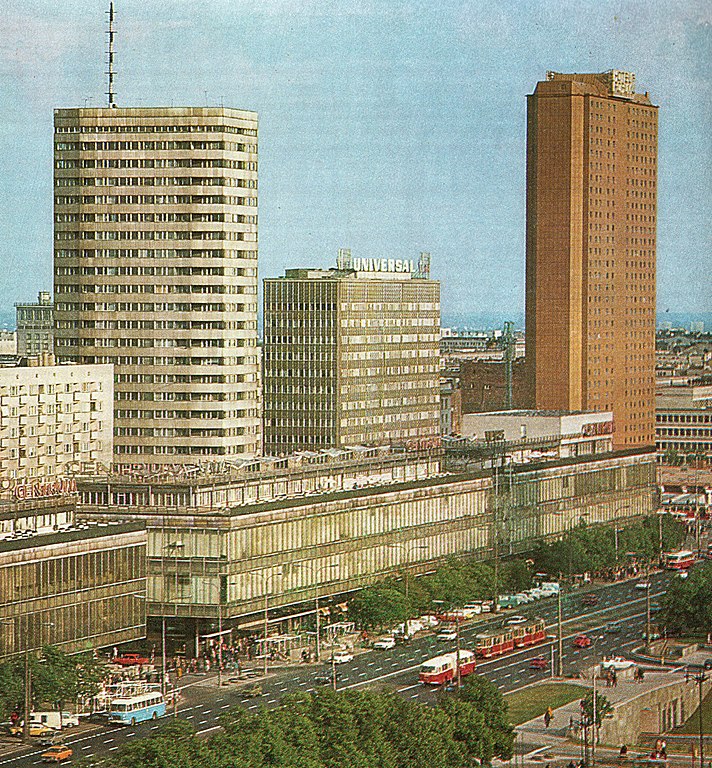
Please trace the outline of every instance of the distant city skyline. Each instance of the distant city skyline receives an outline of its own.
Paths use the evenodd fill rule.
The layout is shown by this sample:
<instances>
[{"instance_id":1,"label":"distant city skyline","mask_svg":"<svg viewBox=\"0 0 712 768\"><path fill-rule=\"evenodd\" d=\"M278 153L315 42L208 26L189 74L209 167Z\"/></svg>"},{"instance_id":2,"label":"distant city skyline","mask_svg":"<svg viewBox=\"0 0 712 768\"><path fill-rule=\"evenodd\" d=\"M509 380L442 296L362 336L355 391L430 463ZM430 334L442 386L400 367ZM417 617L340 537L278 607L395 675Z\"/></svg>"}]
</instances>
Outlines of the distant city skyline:
<instances>
[{"instance_id":1,"label":"distant city skyline","mask_svg":"<svg viewBox=\"0 0 712 768\"><path fill-rule=\"evenodd\" d=\"M422 249L433 253L433 277L442 281L442 319L484 311L520 316L524 307L525 97L548 70L590 72L616 68L636 72L638 91L649 91L652 102L661 106L658 235L658 323L666 312L704 313L712 309L712 237L707 212L712 200L712 154L707 119L712 104L709 79L711 14L703 2L600 3L502 2L484 13L464 2L445 2L431 8L412 2L319 2L287 0L158 4L155 0L116 0L116 101L120 106L221 105L258 111L260 118L260 278L279 275L285 267L332 265L339 246L350 247L355 255L415 258ZM32 300L52 283L52 121L54 108L105 105L105 2L75 1L59 5L45 0L6 0L0 26L0 179L3 222L0 231L0 320L13 313L13 303Z\"/></svg>"}]
</instances>

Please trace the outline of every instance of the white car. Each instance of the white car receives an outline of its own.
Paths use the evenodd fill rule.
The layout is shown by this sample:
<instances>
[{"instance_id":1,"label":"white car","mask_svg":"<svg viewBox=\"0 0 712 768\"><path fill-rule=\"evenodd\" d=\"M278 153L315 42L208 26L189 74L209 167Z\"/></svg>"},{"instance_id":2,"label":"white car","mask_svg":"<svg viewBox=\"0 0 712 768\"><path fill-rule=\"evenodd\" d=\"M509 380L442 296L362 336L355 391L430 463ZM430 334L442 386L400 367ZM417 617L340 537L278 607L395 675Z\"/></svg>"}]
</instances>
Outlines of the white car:
<instances>
[{"instance_id":1,"label":"white car","mask_svg":"<svg viewBox=\"0 0 712 768\"><path fill-rule=\"evenodd\" d=\"M492 601L482 601L481 605L481 609L482 613L484 613L491 612L493 604Z\"/></svg>"},{"instance_id":2,"label":"white car","mask_svg":"<svg viewBox=\"0 0 712 768\"><path fill-rule=\"evenodd\" d=\"M420 617L419 619L423 626L432 628L435 627L440 623L436 616L432 614L428 614Z\"/></svg>"},{"instance_id":3,"label":"white car","mask_svg":"<svg viewBox=\"0 0 712 768\"><path fill-rule=\"evenodd\" d=\"M636 582L635 588L641 590L646 590L650 588L651 587L651 583L649 581L645 580L637 583Z\"/></svg>"},{"instance_id":4,"label":"white car","mask_svg":"<svg viewBox=\"0 0 712 768\"><path fill-rule=\"evenodd\" d=\"M625 670L635 666L635 662L616 656L609 659L604 659L601 663L602 670L603 669Z\"/></svg>"},{"instance_id":5,"label":"white car","mask_svg":"<svg viewBox=\"0 0 712 768\"><path fill-rule=\"evenodd\" d=\"M436 639L440 641L452 641L457 639L457 631L453 629L443 629L436 634Z\"/></svg>"},{"instance_id":6,"label":"white car","mask_svg":"<svg viewBox=\"0 0 712 768\"><path fill-rule=\"evenodd\" d=\"M681 579L687 579L689 575L689 572L685 570L682 570L677 573L677 577Z\"/></svg>"},{"instance_id":7,"label":"white car","mask_svg":"<svg viewBox=\"0 0 712 768\"><path fill-rule=\"evenodd\" d=\"M516 626L524 624L529 620L525 616L516 615L509 618L505 621L505 626Z\"/></svg>"},{"instance_id":8,"label":"white car","mask_svg":"<svg viewBox=\"0 0 712 768\"><path fill-rule=\"evenodd\" d=\"M378 639L373 643L372 648L380 650L386 650L395 648L396 642L393 637L383 637Z\"/></svg>"},{"instance_id":9,"label":"white car","mask_svg":"<svg viewBox=\"0 0 712 768\"><path fill-rule=\"evenodd\" d=\"M333 663L338 664L347 663L353 660L354 658L353 654L347 651L335 651L332 656Z\"/></svg>"},{"instance_id":10,"label":"white car","mask_svg":"<svg viewBox=\"0 0 712 768\"><path fill-rule=\"evenodd\" d=\"M463 607L462 612L465 618L471 618L481 613L481 605L477 604L468 604Z\"/></svg>"}]
</instances>

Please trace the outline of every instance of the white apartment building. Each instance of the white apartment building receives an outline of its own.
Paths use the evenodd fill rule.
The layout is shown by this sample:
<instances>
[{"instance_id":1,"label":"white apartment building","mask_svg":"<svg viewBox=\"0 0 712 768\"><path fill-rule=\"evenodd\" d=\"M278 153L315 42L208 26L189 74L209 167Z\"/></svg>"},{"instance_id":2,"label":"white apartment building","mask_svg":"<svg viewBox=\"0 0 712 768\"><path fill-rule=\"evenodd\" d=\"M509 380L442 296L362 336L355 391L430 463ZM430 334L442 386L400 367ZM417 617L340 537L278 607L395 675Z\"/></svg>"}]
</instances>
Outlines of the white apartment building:
<instances>
[{"instance_id":1,"label":"white apartment building","mask_svg":"<svg viewBox=\"0 0 712 768\"><path fill-rule=\"evenodd\" d=\"M252 457L260 452L260 416L257 347L257 115L252 111L212 108L111 108L55 110L55 351L58 359L84 363L114 363L116 372L115 431L116 462L127 467L187 464Z\"/></svg>"},{"instance_id":2,"label":"white apartment building","mask_svg":"<svg viewBox=\"0 0 712 768\"><path fill-rule=\"evenodd\" d=\"M48 483L78 472L111 465L113 450L113 365L43 365L0 368L0 484L4 496L28 481L40 481Z\"/></svg>"}]
</instances>

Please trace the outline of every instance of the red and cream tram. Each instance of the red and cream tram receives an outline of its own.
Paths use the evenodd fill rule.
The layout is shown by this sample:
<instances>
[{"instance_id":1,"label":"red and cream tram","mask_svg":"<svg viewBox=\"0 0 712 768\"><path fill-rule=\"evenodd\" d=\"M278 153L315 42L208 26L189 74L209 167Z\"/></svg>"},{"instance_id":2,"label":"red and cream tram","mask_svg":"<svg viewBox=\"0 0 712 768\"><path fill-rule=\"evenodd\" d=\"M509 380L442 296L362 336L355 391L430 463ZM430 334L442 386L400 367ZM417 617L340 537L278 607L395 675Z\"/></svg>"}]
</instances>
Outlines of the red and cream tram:
<instances>
[{"instance_id":1,"label":"red and cream tram","mask_svg":"<svg viewBox=\"0 0 712 768\"><path fill-rule=\"evenodd\" d=\"M546 629L545 622L540 619L532 619L521 625L492 630L477 635L476 640L475 653L478 658L492 658L500 656L519 648L526 648L542 642L546 639Z\"/></svg>"},{"instance_id":2,"label":"red and cream tram","mask_svg":"<svg viewBox=\"0 0 712 768\"><path fill-rule=\"evenodd\" d=\"M437 685L446 683L454 679L457 673L457 652L452 652L435 657L423 663L420 668L419 679L422 683ZM476 657L474 652L467 650L459 650L459 656L461 677L471 674L476 668Z\"/></svg>"}]
</instances>

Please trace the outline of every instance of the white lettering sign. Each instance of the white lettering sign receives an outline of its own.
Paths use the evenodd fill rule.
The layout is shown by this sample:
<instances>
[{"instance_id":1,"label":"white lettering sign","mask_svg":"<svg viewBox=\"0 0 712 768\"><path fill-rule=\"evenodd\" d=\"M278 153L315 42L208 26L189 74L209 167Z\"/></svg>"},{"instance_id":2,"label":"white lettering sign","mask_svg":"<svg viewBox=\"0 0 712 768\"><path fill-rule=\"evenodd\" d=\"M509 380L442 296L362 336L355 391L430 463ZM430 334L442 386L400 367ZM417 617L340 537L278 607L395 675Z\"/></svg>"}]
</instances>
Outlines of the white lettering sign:
<instances>
[{"instance_id":1,"label":"white lettering sign","mask_svg":"<svg viewBox=\"0 0 712 768\"><path fill-rule=\"evenodd\" d=\"M414 273L415 269L413 260L404 259L366 258L355 257L353 260L353 269L358 272L381 272Z\"/></svg>"}]
</instances>

